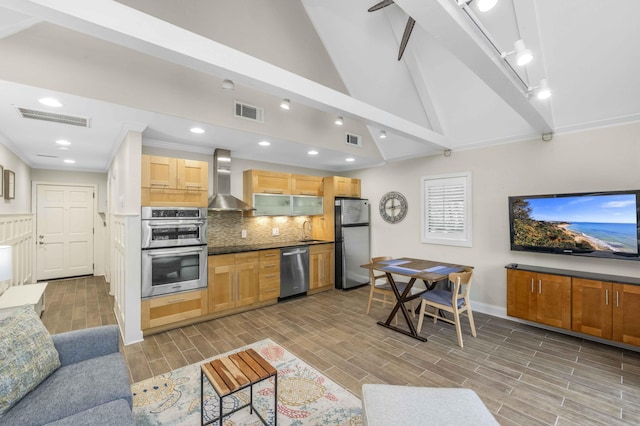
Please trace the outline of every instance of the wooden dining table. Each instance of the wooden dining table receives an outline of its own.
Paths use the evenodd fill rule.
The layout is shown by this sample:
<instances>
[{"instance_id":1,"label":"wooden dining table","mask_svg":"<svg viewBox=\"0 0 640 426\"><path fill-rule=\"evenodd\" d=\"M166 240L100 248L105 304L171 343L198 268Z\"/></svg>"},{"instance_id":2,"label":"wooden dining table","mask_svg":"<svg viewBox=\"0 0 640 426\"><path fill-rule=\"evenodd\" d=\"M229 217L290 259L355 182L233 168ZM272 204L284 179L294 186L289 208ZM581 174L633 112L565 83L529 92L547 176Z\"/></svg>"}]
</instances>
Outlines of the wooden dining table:
<instances>
[{"instance_id":1,"label":"wooden dining table","mask_svg":"<svg viewBox=\"0 0 640 426\"><path fill-rule=\"evenodd\" d=\"M422 341L427 341L427 338L419 335L406 307L405 303L420 297L423 293L434 289L437 283L448 278L449 273L461 271L474 268L470 266L427 260L411 258L398 258L362 265L362 268L384 272L396 298L396 303L386 321L378 321L378 324L385 327ZM392 320L400 309L408 325L408 330L391 325ZM411 278L401 294L400 293L393 275L405 276ZM426 290L412 293L412 288L418 278L425 283Z\"/></svg>"}]
</instances>

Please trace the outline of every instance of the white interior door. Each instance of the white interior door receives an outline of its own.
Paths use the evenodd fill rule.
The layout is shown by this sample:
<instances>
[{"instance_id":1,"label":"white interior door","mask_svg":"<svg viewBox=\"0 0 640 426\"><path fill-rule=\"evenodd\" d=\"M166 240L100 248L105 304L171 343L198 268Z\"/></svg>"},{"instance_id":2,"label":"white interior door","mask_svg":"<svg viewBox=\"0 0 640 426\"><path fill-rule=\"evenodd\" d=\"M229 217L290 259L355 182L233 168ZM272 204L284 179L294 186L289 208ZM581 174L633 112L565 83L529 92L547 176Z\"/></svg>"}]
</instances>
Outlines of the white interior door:
<instances>
[{"instance_id":1,"label":"white interior door","mask_svg":"<svg viewBox=\"0 0 640 426\"><path fill-rule=\"evenodd\" d=\"M44 280L92 274L94 261L93 256L93 187L57 185L43 185L37 185L36 211L37 243L37 280Z\"/></svg>"}]
</instances>

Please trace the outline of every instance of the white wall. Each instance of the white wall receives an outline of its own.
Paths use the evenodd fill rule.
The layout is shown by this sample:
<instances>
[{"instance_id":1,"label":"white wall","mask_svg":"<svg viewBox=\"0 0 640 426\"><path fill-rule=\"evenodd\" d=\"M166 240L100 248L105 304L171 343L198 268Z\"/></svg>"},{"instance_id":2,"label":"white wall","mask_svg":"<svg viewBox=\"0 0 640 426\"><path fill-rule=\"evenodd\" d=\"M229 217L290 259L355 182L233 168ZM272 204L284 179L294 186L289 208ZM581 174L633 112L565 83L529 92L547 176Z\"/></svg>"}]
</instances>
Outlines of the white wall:
<instances>
[{"instance_id":1,"label":"white wall","mask_svg":"<svg viewBox=\"0 0 640 426\"><path fill-rule=\"evenodd\" d=\"M557 135L549 143L538 140L452 153L451 157L437 156L394 163L383 167L359 171L353 175L362 179L362 195L371 200L372 216L372 256L386 255L422 258L472 265L476 268L472 298L475 303L474 309L500 315L506 315L506 275L504 266L510 262L576 270L640 277L640 262L544 254L535 254L509 251L508 196L632 189L640 189L640 123L636 123L585 132ZM473 173L473 247L467 248L425 244L420 243L420 177L424 176L467 171ZM400 224L391 225L383 221L377 211L380 197L390 190L400 191L407 197L409 208L407 216Z\"/></svg>"},{"instance_id":2,"label":"white wall","mask_svg":"<svg viewBox=\"0 0 640 426\"><path fill-rule=\"evenodd\" d=\"M4 145L2 140L0 140L0 165L6 170L12 170L15 174L15 199L10 200L0 197L0 215L9 214L25 214L30 212L31 200L31 168Z\"/></svg>"}]
</instances>

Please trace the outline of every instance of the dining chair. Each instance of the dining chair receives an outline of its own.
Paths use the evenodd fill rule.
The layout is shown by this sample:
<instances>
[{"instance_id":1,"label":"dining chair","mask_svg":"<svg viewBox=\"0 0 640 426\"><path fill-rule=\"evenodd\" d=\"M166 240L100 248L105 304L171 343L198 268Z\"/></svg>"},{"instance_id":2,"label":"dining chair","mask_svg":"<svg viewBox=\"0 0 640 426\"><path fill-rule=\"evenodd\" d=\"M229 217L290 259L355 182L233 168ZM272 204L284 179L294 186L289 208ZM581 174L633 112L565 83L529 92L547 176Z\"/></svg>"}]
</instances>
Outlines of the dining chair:
<instances>
[{"instance_id":1,"label":"dining chair","mask_svg":"<svg viewBox=\"0 0 640 426\"><path fill-rule=\"evenodd\" d=\"M381 302L383 309L388 304L392 307L396 304L396 299L391 286L388 281L385 273L378 271L370 270L370 292L366 312L368 315L371 308L372 302ZM371 263L376 263L387 260L394 259L389 256L371 257ZM399 292L402 293L405 289L408 283L395 281ZM411 311L414 316L416 316L411 303ZM397 313L394 321L397 325Z\"/></svg>"},{"instance_id":2,"label":"dining chair","mask_svg":"<svg viewBox=\"0 0 640 426\"><path fill-rule=\"evenodd\" d=\"M438 319L455 325L459 347L463 347L463 343L460 319L461 314L466 312L473 337L476 337L476 331L470 301L470 292L472 281L473 270L466 270L461 272L449 273L448 279L453 285L452 290L437 289L427 292L421 295L422 298L417 329L418 333L420 333L425 315L433 317L434 325ZM453 321L441 315L441 311L449 312L453 314ZM434 308L434 312L430 312L426 310L428 306Z\"/></svg>"}]
</instances>

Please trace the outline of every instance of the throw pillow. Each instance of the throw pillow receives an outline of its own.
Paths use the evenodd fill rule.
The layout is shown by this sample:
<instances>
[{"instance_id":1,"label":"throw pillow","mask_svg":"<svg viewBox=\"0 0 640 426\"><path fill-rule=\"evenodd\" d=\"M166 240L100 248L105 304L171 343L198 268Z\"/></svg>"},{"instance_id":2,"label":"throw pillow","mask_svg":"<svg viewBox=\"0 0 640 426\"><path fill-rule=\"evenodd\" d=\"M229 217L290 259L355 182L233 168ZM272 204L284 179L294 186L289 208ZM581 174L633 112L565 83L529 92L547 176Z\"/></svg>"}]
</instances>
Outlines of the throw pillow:
<instances>
[{"instance_id":1,"label":"throw pillow","mask_svg":"<svg viewBox=\"0 0 640 426\"><path fill-rule=\"evenodd\" d=\"M31 305L27 305L13 311L10 315L0 320L0 417L30 391L36 387L54 371L60 366L59 357L50 335Z\"/></svg>"}]
</instances>

